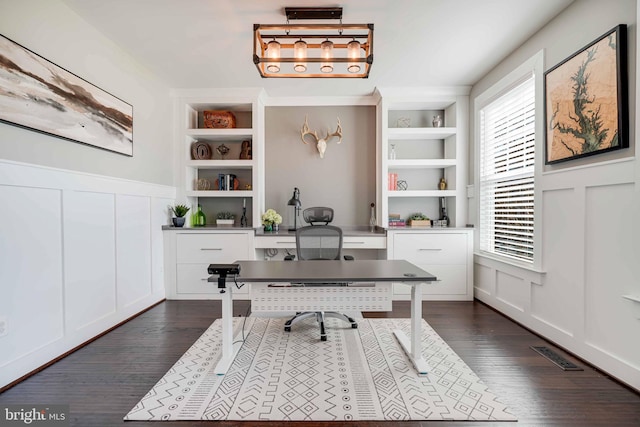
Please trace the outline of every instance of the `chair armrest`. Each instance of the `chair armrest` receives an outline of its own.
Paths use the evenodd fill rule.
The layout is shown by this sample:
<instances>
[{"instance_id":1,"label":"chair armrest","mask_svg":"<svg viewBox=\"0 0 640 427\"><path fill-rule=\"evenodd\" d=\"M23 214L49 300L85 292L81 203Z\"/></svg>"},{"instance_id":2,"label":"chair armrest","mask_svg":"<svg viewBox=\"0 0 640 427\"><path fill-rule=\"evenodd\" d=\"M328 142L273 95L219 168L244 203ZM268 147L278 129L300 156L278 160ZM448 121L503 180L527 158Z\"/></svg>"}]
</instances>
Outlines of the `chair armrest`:
<instances>
[{"instance_id":1,"label":"chair armrest","mask_svg":"<svg viewBox=\"0 0 640 427\"><path fill-rule=\"evenodd\" d=\"M344 255L343 258L344 256L344 260L347 260L352 261L356 259L353 256L349 255Z\"/></svg>"},{"instance_id":2,"label":"chair armrest","mask_svg":"<svg viewBox=\"0 0 640 427\"><path fill-rule=\"evenodd\" d=\"M295 259L295 255L286 255L284 258L285 261L291 261Z\"/></svg>"}]
</instances>

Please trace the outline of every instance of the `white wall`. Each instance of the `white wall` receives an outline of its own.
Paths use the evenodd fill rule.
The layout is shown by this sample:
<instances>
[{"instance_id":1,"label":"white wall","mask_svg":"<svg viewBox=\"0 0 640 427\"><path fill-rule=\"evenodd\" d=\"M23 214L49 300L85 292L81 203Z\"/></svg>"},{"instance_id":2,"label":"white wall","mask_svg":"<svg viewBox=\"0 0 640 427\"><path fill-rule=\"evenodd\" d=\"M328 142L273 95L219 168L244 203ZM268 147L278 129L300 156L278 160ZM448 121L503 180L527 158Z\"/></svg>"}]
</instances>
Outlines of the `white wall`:
<instances>
[{"instance_id":1,"label":"white wall","mask_svg":"<svg viewBox=\"0 0 640 427\"><path fill-rule=\"evenodd\" d=\"M173 184L172 145L172 110L168 87L150 72L142 67L130 56L84 21L63 3L57 0L0 0L0 33L61 67L66 69L102 89L133 105L133 157L126 156L43 134L0 122L0 158L18 161L162 184Z\"/></svg>"},{"instance_id":2,"label":"white wall","mask_svg":"<svg viewBox=\"0 0 640 427\"><path fill-rule=\"evenodd\" d=\"M577 0L473 87L471 95L472 100L539 50L545 48L545 71L620 23L628 25L631 148L545 168L537 184L543 196L535 202L542 207L541 243L542 272L535 272L512 266L476 255L475 279L476 297L630 385L640 391L640 296L640 225L640 162L635 156L637 116L636 102L637 13L635 0L604 2L596 0ZM472 137L471 152L478 143ZM635 296L639 301L633 301L624 296ZM470 220L477 223L473 212Z\"/></svg>"},{"instance_id":3,"label":"white wall","mask_svg":"<svg viewBox=\"0 0 640 427\"><path fill-rule=\"evenodd\" d=\"M164 298L161 225L168 223L167 205L174 201L173 172L172 111L168 88L150 72L57 0L0 0L0 33L132 105L134 113L133 158L0 122L0 196L3 206L0 212L0 322L5 333L0 336L0 388Z\"/></svg>"},{"instance_id":4,"label":"white wall","mask_svg":"<svg viewBox=\"0 0 640 427\"><path fill-rule=\"evenodd\" d=\"M4 202L0 214L0 318L5 334L0 337L0 388L141 311L164 298L162 225L167 223L166 207L175 198L175 188L28 164L0 160L0 199Z\"/></svg>"}]
</instances>

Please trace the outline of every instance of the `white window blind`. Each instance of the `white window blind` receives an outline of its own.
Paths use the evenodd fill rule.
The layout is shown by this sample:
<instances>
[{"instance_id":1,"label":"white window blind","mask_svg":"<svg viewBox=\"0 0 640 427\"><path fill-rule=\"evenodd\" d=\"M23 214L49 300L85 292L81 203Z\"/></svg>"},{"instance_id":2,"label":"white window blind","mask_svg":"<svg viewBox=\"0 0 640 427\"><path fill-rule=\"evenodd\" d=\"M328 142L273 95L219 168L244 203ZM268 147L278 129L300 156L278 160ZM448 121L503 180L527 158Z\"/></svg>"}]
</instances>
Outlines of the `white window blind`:
<instances>
[{"instance_id":1,"label":"white window blind","mask_svg":"<svg viewBox=\"0 0 640 427\"><path fill-rule=\"evenodd\" d=\"M532 263L534 258L534 184L535 122L535 81L532 73L527 79L488 104L480 110L480 225L480 249L497 255Z\"/></svg>"}]
</instances>

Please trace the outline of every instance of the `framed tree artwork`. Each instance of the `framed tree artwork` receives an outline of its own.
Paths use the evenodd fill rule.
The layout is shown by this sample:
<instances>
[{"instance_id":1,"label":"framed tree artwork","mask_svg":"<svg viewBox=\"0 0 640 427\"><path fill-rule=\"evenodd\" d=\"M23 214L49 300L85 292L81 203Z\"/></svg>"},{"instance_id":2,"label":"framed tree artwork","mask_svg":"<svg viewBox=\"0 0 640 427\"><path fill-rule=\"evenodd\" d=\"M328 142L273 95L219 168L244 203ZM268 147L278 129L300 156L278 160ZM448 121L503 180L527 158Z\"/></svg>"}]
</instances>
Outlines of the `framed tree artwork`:
<instances>
[{"instance_id":1,"label":"framed tree artwork","mask_svg":"<svg viewBox=\"0 0 640 427\"><path fill-rule=\"evenodd\" d=\"M0 121L129 156L133 156L133 106L88 82L7 38L0 35Z\"/></svg>"},{"instance_id":2,"label":"framed tree artwork","mask_svg":"<svg viewBox=\"0 0 640 427\"><path fill-rule=\"evenodd\" d=\"M545 112L546 164L552 164L629 147L628 89L626 25L618 25L544 74Z\"/></svg>"}]
</instances>

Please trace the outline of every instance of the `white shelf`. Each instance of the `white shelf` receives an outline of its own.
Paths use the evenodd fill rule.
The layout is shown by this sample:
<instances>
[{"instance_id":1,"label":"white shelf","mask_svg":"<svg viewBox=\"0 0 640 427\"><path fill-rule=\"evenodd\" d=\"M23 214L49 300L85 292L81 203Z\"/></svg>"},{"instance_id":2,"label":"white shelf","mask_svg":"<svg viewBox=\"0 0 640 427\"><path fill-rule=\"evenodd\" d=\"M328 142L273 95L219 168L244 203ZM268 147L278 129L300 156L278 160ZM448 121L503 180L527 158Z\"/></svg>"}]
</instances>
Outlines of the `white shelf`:
<instances>
[{"instance_id":1,"label":"white shelf","mask_svg":"<svg viewBox=\"0 0 640 427\"><path fill-rule=\"evenodd\" d=\"M191 160L186 162L186 166L195 168L200 169L250 169L254 167L255 162L252 160Z\"/></svg>"},{"instance_id":2,"label":"white shelf","mask_svg":"<svg viewBox=\"0 0 640 427\"><path fill-rule=\"evenodd\" d=\"M446 212L453 227L467 223L467 203L466 194L468 154L468 87L417 88L400 88L377 88L376 92L380 97L378 113L378 126L381 130L378 140L377 153L379 157L378 166L380 170L378 185L383 190L378 192L378 214L382 226L387 226L389 213L399 214L405 220L411 213L420 212L430 217L440 217L441 211L440 198L446 198ZM389 173L398 174L398 179L408 182L410 190L388 190ZM407 118L415 127L397 127L398 119ZM431 127L432 119L439 115L445 127ZM439 182L443 177L448 190L438 190ZM391 150L395 151L399 158L389 159Z\"/></svg>"},{"instance_id":3,"label":"white shelf","mask_svg":"<svg viewBox=\"0 0 640 427\"><path fill-rule=\"evenodd\" d=\"M457 190L407 190L403 191L397 190L393 191L389 190L387 193L388 197L393 198L407 198L430 197L453 197L457 196Z\"/></svg>"},{"instance_id":4,"label":"white shelf","mask_svg":"<svg viewBox=\"0 0 640 427\"><path fill-rule=\"evenodd\" d=\"M439 128L429 127L427 128L388 128L388 140L405 140L428 139L434 139L438 140L445 139L457 134L457 129L453 127L443 127Z\"/></svg>"},{"instance_id":5,"label":"white shelf","mask_svg":"<svg viewBox=\"0 0 640 427\"><path fill-rule=\"evenodd\" d=\"M246 213L251 227L260 227L260 214L264 209L264 104L265 94L263 89L217 88L210 90L175 90L173 94L176 114L175 118L174 137L176 142L177 188L176 199L194 206L201 204L206 214L228 211L238 214L243 206L242 199L247 198ZM230 111L234 113L237 128L204 128L204 113L208 110ZM220 173L236 175L241 184L238 190L226 191L219 191L215 183ZM209 144L212 154L211 159L193 160L192 155L193 145L196 141ZM250 141L251 159L239 159L243 141ZM210 190L196 190L198 179L207 179L210 183ZM227 156L223 157L215 150L224 143L230 150ZM245 190L247 183L252 190Z\"/></svg>"},{"instance_id":6,"label":"white shelf","mask_svg":"<svg viewBox=\"0 0 640 427\"><path fill-rule=\"evenodd\" d=\"M454 167L458 164L456 159L397 159L395 160L388 160L387 164L389 169L413 169L436 168L443 168Z\"/></svg>"},{"instance_id":7,"label":"white shelf","mask_svg":"<svg viewBox=\"0 0 640 427\"><path fill-rule=\"evenodd\" d=\"M256 193L252 190L240 190L226 191L210 190L200 191L190 190L185 193L187 197L220 198L246 197L254 197Z\"/></svg>"},{"instance_id":8,"label":"white shelf","mask_svg":"<svg viewBox=\"0 0 640 427\"><path fill-rule=\"evenodd\" d=\"M253 136L253 130L246 128L222 129L208 129L186 129L186 135L188 136L208 141L226 141L235 140L240 141L244 139L251 139Z\"/></svg>"}]
</instances>

